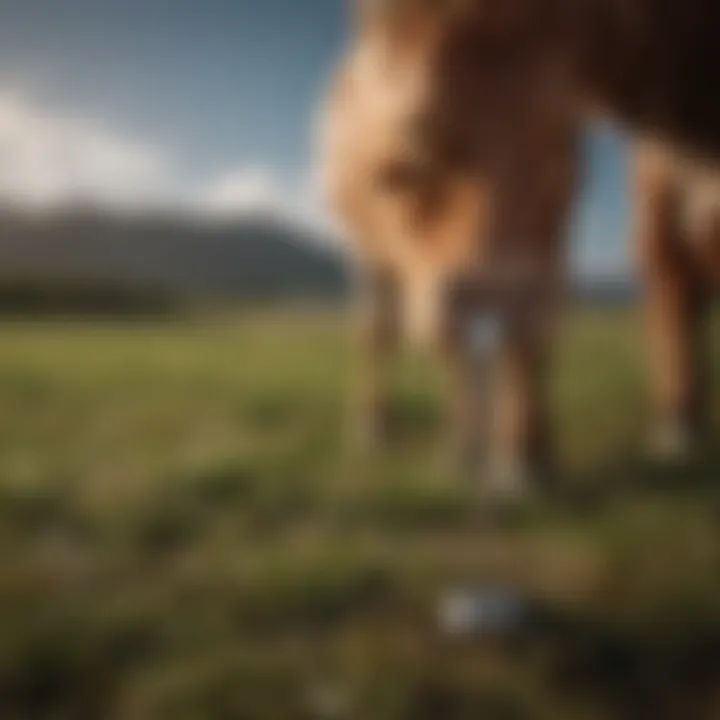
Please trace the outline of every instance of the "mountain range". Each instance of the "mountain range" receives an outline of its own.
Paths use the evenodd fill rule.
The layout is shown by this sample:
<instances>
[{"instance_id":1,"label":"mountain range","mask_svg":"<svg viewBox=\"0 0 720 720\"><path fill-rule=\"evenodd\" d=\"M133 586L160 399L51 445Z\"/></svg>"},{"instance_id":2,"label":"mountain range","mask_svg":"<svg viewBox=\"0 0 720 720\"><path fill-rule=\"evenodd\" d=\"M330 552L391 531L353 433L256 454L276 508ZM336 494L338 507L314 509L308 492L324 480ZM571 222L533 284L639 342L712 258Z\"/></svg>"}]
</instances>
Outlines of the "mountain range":
<instances>
[{"instance_id":1,"label":"mountain range","mask_svg":"<svg viewBox=\"0 0 720 720\"><path fill-rule=\"evenodd\" d=\"M347 260L335 242L318 237L311 231L269 214L219 221L192 216L182 217L177 213L134 215L113 214L95 209L75 207L53 212L30 212L10 208L0 209L0 282L30 280L35 283L66 281L147 288L173 295L217 296L234 299L281 299L300 298L336 300L346 296L348 285ZM590 304L626 303L635 297L636 288L628 278L587 278L573 280L572 293L577 300Z\"/></svg>"},{"instance_id":2,"label":"mountain range","mask_svg":"<svg viewBox=\"0 0 720 720\"><path fill-rule=\"evenodd\" d=\"M93 210L75 208L54 212L32 213L6 209L0 212L0 279L21 278L99 282L157 288L169 293L200 295L216 295L242 298L308 296L320 298L337 297L343 294L347 285L345 263L336 246L277 218L262 215L222 222L174 215L115 215Z\"/></svg>"}]
</instances>

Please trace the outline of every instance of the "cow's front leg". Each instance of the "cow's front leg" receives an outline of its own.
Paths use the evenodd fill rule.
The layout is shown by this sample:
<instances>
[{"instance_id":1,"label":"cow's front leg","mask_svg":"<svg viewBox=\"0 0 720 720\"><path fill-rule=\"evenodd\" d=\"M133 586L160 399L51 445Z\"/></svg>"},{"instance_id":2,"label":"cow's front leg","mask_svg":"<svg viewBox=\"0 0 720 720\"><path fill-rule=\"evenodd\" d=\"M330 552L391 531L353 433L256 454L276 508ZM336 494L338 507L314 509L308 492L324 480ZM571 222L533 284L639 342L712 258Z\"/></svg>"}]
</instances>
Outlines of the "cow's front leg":
<instances>
[{"instance_id":1,"label":"cow's front leg","mask_svg":"<svg viewBox=\"0 0 720 720\"><path fill-rule=\"evenodd\" d=\"M492 378L501 328L492 313L456 313L451 320L451 327L445 336L442 350L446 368L447 393L446 414L446 440L450 462L466 477L474 481L487 454L488 435L491 425L491 400Z\"/></svg>"},{"instance_id":2,"label":"cow's front leg","mask_svg":"<svg viewBox=\"0 0 720 720\"><path fill-rule=\"evenodd\" d=\"M548 400L547 367L556 311L555 288L550 268L538 282L525 278L505 284L487 285L482 279L465 284L451 308L446 354L451 372L450 427L455 448L465 468L481 481L482 488L493 496L516 498L525 496L550 470L551 457Z\"/></svg>"},{"instance_id":3,"label":"cow's front leg","mask_svg":"<svg viewBox=\"0 0 720 720\"><path fill-rule=\"evenodd\" d=\"M400 302L399 284L396 276L389 270L381 268L368 268L363 270L359 278L357 356L359 363L355 401L353 412L354 445L362 451L375 451L386 445L390 435L392 421L391 390L392 361L399 346Z\"/></svg>"},{"instance_id":4,"label":"cow's front leg","mask_svg":"<svg viewBox=\"0 0 720 720\"><path fill-rule=\"evenodd\" d=\"M510 323L497 362L493 404L493 422L487 470L486 484L494 491L504 494L524 495L542 481L547 481L552 468L552 457L547 368L550 343L548 324L549 318L536 319L534 313Z\"/></svg>"}]
</instances>

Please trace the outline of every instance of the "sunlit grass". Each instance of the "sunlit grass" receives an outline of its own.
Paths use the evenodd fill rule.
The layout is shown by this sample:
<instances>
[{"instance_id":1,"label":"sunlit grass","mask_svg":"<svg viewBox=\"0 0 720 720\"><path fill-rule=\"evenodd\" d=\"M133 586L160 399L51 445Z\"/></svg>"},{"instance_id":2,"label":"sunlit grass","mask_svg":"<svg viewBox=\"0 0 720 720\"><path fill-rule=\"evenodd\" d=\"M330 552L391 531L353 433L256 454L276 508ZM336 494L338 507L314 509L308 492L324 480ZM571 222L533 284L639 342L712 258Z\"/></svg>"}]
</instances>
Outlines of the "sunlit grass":
<instances>
[{"instance_id":1,"label":"sunlit grass","mask_svg":"<svg viewBox=\"0 0 720 720\"><path fill-rule=\"evenodd\" d=\"M712 448L689 467L672 471L653 467L641 455L646 403L638 319L626 311L572 313L558 352L552 388L563 472L560 496L540 499L491 525L467 485L443 473L436 461L439 418L434 372L421 362L407 368L399 394L410 437L388 458L364 462L345 451L346 389L353 364L341 316L268 313L193 322L135 326L9 324L0 328L0 700L2 717L239 718L619 717L655 692L669 711L695 700L703 710L719 708L720 665L708 659L720 645L720 534L717 522L720 457ZM435 625L436 603L447 587L504 582L550 614L518 648L497 647L478 640L448 641ZM704 668L681 678L679 667ZM627 668L619 678L609 666Z\"/></svg>"}]
</instances>

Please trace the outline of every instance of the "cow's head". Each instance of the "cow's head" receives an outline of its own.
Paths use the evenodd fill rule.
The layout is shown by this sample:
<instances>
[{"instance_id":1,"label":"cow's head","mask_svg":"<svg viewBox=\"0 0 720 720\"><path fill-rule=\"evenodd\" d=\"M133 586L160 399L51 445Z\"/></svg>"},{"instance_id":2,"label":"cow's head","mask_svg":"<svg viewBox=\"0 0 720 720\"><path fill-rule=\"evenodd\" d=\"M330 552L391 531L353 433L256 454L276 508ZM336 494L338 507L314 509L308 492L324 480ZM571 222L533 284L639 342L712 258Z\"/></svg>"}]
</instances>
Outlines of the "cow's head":
<instances>
[{"instance_id":1,"label":"cow's head","mask_svg":"<svg viewBox=\"0 0 720 720\"><path fill-rule=\"evenodd\" d=\"M482 231L471 241L478 245L478 263L468 271L476 276L468 283L477 285L477 275L485 275L500 288L483 292L483 297L512 296L512 300L537 282L548 283L548 255L560 257L555 243L565 219L574 179L578 101L572 63L573 43L566 3L559 0L357 0L358 33L357 50L366 75L375 89L374 101L392 124L404 128L398 148L398 163L390 164L378 182L378 194L408 193L428 180L463 177L477 184L485 215Z\"/></svg>"}]
</instances>

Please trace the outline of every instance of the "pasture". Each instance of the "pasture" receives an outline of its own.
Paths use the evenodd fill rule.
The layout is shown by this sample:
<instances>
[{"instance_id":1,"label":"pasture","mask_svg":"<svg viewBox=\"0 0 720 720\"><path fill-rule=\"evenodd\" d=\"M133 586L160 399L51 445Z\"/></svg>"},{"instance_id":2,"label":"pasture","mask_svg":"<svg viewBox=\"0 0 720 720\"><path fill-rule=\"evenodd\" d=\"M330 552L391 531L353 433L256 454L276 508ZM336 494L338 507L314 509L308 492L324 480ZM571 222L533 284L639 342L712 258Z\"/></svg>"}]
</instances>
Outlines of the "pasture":
<instances>
[{"instance_id":1,"label":"pasture","mask_svg":"<svg viewBox=\"0 0 720 720\"><path fill-rule=\"evenodd\" d=\"M154 720L340 718L363 720L458 718L718 718L720 709L720 449L711 445L686 467L657 467L641 454L646 415L641 325L631 310L569 312L555 364L553 395L563 471L556 493L495 518L478 506L471 488L444 474L437 460L437 379L431 366L412 360L399 373L399 401L406 429L396 451L381 459L358 459L345 451L346 390L353 359L340 315L332 312L266 311L165 323L6 323L0 327L0 717L5 718ZM486 584L509 587L526 599L532 616L517 634L501 637L446 636L435 622L438 602L449 588ZM714 358L720 379L720 327L715 326ZM715 388L715 409L720 420L720 392Z\"/></svg>"}]
</instances>

